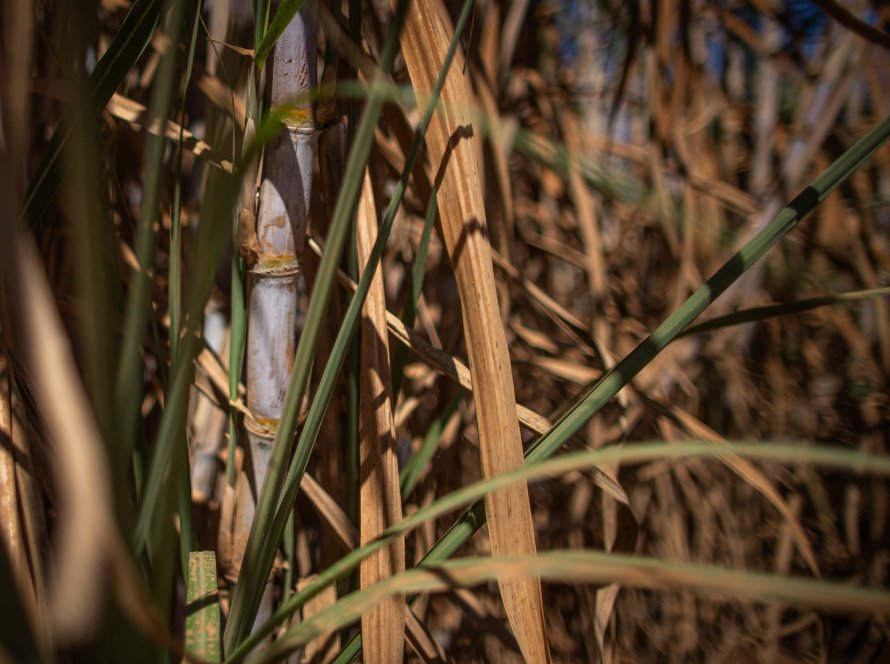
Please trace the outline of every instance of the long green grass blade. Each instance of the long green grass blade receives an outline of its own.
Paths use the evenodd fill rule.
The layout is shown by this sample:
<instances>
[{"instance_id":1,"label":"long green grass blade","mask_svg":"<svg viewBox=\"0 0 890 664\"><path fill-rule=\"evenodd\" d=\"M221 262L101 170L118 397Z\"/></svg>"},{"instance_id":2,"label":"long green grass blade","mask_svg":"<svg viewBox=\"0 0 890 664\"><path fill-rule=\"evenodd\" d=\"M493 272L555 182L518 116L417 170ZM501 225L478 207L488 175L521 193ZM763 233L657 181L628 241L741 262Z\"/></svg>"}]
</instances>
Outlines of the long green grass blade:
<instances>
[{"instance_id":1,"label":"long green grass blade","mask_svg":"<svg viewBox=\"0 0 890 664\"><path fill-rule=\"evenodd\" d=\"M283 0L276 10L275 15L263 34L262 40L256 48L255 57L255 64L258 70L262 70L266 61L274 46L288 25L304 3L304 0Z\"/></svg>"},{"instance_id":2,"label":"long green grass blade","mask_svg":"<svg viewBox=\"0 0 890 664\"><path fill-rule=\"evenodd\" d=\"M239 386L243 367L246 343L247 324L244 262L236 253L232 251L231 268L230 311L231 309L228 367L228 396L233 402L239 398ZM228 439L225 477L227 486L235 487L236 477L235 455L239 436L239 427L238 412L234 409L229 410Z\"/></svg>"},{"instance_id":3,"label":"long green grass blade","mask_svg":"<svg viewBox=\"0 0 890 664\"><path fill-rule=\"evenodd\" d=\"M116 233L109 210L108 193L101 177L108 167L103 156L106 152L96 120L99 111L93 105L91 82L83 72L73 72L75 98L67 116L70 121L70 140L64 145L65 167L73 166L65 188L74 211L72 234L79 295L82 299L84 316L79 317L78 349L92 406L110 458L116 467L124 467L128 460L119 453L114 441L116 411L113 402L114 376L114 359L118 348L117 325L123 305L123 292L116 276L119 272L115 242ZM71 12L76 28L70 44L65 45L69 61L79 61L87 51L89 45L83 40L95 18L81 12ZM125 476L114 476L112 480L116 515L120 523L125 524L132 518L132 501L131 488Z\"/></svg>"},{"instance_id":4,"label":"long green grass blade","mask_svg":"<svg viewBox=\"0 0 890 664\"><path fill-rule=\"evenodd\" d=\"M359 469L359 388L359 379L361 368L361 362L359 346L360 340L357 335L353 335L346 351L347 355L345 363L344 380L344 389L346 397L345 448L344 456L346 500L345 511L352 522L356 522L358 515L358 495L361 479ZM350 229L342 263L345 273L354 280L358 280L358 272L356 242L356 211L355 206L350 214Z\"/></svg>"},{"instance_id":5,"label":"long green grass blade","mask_svg":"<svg viewBox=\"0 0 890 664\"><path fill-rule=\"evenodd\" d=\"M182 256L181 198L184 148L183 141L185 128L184 123L179 125L179 134L174 182L173 203L171 214L170 247L170 261L168 291L170 318L170 338L171 356L175 357L179 339L178 332L181 319L182 269ZM191 81L200 22L200 17L203 7L203 0L199 0L195 4L195 14L193 20L186 67L183 79L183 89L180 98L178 117L184 118L188 87Z\"/></svg>"},{"instance_id":6,"label":"long green grass blade","mask_svg":"<svg viewBox=\"0 0 890 664\"><path fill-rule=\"evenodd\" d=\"M254 0L253 4L254 12L254 43L255 53L258 48L268 27L268 19L271 6L271 0Z\"/></svg>"},{"instance_id":7,"label":"long green grass blade","mask_svg":"<svg viewBox=\"0 0 890 664\"><path fill-rule=\"evenodd\" d=\"M152 37L161 17L164 4L162 0L136 0L119 31L89 77L94 109L103 109L114 92L126 77ZM26 192L24 215L32 227L36 225L58 189L63 172L61 158L65 145L70 138L71 118L67 115L60 123L44 153Z\"/></svg>"},{"instance_id":8,"label":"long green grass blade","mask_svg":"<svg viewBox=\"0 0 890 664\"><path fill-rule=\"evenodd\" d=\"M759 443L729 442L725 444L698 441L670 442L644 442L580 452L569 453L468 485L440 498L390 527L376 540L352 551L322 572L311 582L285 602L272 618L236 649L229 653L227 661L237 662L277 626L328 585L354 570L363 559L386 545L395 538L402 536L426 522L440 518L464 506L477 503L487 494L520 481L534 481L552 478L574 471L582 471L615 464L629 466L655 461L703 458L721 459L735 457L767 462L811 465L863 474L890 476L890 456L863 452L847 448L773 442ZM349 648L355 648L350 641Z\"/></svg>"},{"instance_id":9,"label":"long green grass blade","mask_svg":"<svg viewBox=\"0 0 890 664\"><path fill-rule=\"evenodd\" d=\"M115 383L114 402L118 412L117 442L119 458L127 459L134 449L139 421L143 376L141 348L146 326L151 310L149 298L151 285L149 274L154 261L155 249L155 236L153 228L158 214L166 140L161 136L148 133L144 170L145 174L135 248L139 268L133 270L125 313L123 338ZM177 60L177 48L171 47L163 56L153 91L151 105L152 117L167 118L171 108L176 86ZM178 45L187 3L176 3L169 16L168 35L173 45ZM113 471L120 477L128 476L126 467L116 466Z\"/></svg>"},{"instance_id":10,"label":"long green grass blade","mask_svg":"<svg viewBox=\"0 0 890 664\"><path fill-rule=\"evenodd\" d=\"M837 613L890 614L890 592L835 582L819 581L758 572L726 569L714 566L678 563L651 558L583 550L543 551L531 556L473 557L421 566L388 578L364 590L352 594L293 628L252 662L261 663L277 661L315 637L349 625L360 619L362 614L388 598L400 594L443 592L462 587L470 587L500 579L531 575L546 581L603 585L613 583L626 587L656 590L689 592L734 601L757 602L773 602Z\"/></svg>"},{"instance_id":11,"label":"long green grass blade","mask_svg":"<svg viewBox=\"0 0 890 664\"><path fill-rule=\"evenodd\" d=\"M171 358L175 358L178 351L181 319L181 290L182 233L180 213L184 126L180 124L180 129L174 189L174 199L171 220L169 292ZM190 553L197 543L192 515L191 494L191 476L189 472L180 472L177 486L178 498L178 512L180 527L180 553L183 577L189 573ZM180 117L185 117L185 108L186 94L192 74L203 0L198 0L194 4L194 13L182 94L180 100ZM181 457L180 464L183 468L188 469L188 453L185 446L181 446L179 453Z\"/></svg>"},{"instance_id":12,"label":"long green grass blade","mask_svg":"<svg viewBox=\"0 0 890 664\"><path fill-rule=\"evenodd\" d=\"M890 296L890 287L883 287L822 296L786 303L759 307L738 311L706 321L702 323L686 328L678 337L683 337L747 323L758 322L771 318L800 313L823 307L842 304L880 297Z\"/></svg>"}]
</instances>

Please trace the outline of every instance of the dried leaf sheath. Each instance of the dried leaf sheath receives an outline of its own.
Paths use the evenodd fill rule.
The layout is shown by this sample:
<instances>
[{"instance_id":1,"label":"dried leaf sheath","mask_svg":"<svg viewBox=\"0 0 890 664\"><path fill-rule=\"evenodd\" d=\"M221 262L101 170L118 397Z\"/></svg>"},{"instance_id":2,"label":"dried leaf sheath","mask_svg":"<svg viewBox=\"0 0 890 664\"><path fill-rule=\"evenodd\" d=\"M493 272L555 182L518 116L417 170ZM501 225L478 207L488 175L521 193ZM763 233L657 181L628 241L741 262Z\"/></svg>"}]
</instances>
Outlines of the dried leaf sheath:
<instances>
[{"instance_id":1,"label":"dried leaf sheath","mask_svg":"<svg viewBox=\"0 0 890 664\"><path fill-rule=\"evenodd\" d=\"M402 519L398 462L395 454L391 380L384 286L381 269L379 264L365 303L361 323L361 344L360 413L361 423L360 446L360 540L363 545L373 540L390 525ZM402 662L405 628L405 596L395 595L362 616L362 629L364 662ZM356 247L360 269L364 269L377 235L377 217L370 177L366 170L358 207ZM403 538L362 561L360 568L361 588L367 587L405 570L405 547Z\"/></svg>"},{"instance_id":2,"label":"dried leaf sheath","mask_svg":"<svg viewBox=\"0 0 890 664\"><path fill-rule=\"evenodd\" d=\"M471 113L473 103L461 61L452 67L442 92L442 103L427 133L427 143L438 186L442 235L454 270L462 304L463 322L474 390L483 472L487 477L523 466L523 453L518 423L510 362L496 298L490 246L488 240ZM414 88L420 93L431 91L449 43L447 32L440 18L443 11L436 3L411 3L402 37L403 51ZM532 554L536 549L527 485L519 485L488 495L485 502L493 555ZM532 577L501 581L499 585L508 617L527 662L550 661L539 581Z\"/></svg>"}]
</instances>

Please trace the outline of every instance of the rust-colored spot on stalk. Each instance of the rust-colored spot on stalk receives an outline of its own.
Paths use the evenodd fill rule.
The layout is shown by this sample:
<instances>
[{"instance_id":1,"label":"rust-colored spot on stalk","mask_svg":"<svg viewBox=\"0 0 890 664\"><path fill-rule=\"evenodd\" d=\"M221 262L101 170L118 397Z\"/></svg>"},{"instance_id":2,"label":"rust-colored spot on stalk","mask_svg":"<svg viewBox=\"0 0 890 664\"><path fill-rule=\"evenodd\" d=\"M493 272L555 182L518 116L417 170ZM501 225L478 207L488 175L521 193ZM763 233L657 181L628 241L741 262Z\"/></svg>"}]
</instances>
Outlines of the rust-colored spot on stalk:
<instances>
[{"instance_id":1,"label":"rust-colored spot on stalk","mask_svg":"<svg viewBox=\"0 0 890 664\"><path fill-rule=\"evenodd\" d=\"M273 256L281 256L273 251L284 249L281 246L283 239L280 235L280 231L287 228L288 224L288 218L286 214L280 214L267 221L263 220L258 226L259 234L259 241L261 252L260 262L263 262Z\"/></svg>"},{"instance_id":2,"label":"rust-colored spot on stalk","mask_svg":"<svg viewBox=\"0 0 890 664\"><path fill-rule=\"evenodd\" d=\"M274 107L273 112L281 115L283 123L288 126L297 128L304 127L314 127L314 116L311 108L287 106Z\"/></svg>"}]
</instances>

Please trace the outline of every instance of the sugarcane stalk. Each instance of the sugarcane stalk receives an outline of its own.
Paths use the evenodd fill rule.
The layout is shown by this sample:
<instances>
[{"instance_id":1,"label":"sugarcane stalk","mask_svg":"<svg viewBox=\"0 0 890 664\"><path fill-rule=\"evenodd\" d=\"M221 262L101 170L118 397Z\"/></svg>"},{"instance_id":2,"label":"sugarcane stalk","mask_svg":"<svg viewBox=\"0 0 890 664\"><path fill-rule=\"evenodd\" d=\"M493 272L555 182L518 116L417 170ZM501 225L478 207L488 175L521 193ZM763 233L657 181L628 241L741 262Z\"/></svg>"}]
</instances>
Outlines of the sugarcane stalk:
<instances>
[{"instance_id":1,"label":"sugarcane stalk","mask_svg":"<svg viewBox=\"0 0 890 664\"><path fill-rule=\"evenodd\" d=\"M301 275L298 257L303 248L308 222L316 133L312 103L308 94L316 82L316 24L313 2L306 2L278 39L267 69L268 100L273 109L286 107L288 111L276 137L266 149L256 217L255 237L248 235L248 330L246 356L247 407L250 413L244 421L250 453L251 478L255 496L262 486L294 359L298 329L298 287ZM264 599L265 609L272 606ZM262 609L257 620L264 619Z\"/></svg>"},{"instance_id":2,"label":"sugarcane stalk","mask_svg":"<svg viewBox=\"0 0 890 664\"><path fill-rule=\"evenodd\" d=\"M261 486L293 362L297 330L297 287L300 277L298 254L302 251L307 227L316 136L312 106L307 94L315 84L315 20L310 2L306 2L283 33L275 48L269 71L270 102L273 108L287 106L290 110L276 138L266 150L256 223L257 259L249 268L247 375L247 404L252 416L245 419L251 451L257 489Z\"/></svg>"}]
</instances>

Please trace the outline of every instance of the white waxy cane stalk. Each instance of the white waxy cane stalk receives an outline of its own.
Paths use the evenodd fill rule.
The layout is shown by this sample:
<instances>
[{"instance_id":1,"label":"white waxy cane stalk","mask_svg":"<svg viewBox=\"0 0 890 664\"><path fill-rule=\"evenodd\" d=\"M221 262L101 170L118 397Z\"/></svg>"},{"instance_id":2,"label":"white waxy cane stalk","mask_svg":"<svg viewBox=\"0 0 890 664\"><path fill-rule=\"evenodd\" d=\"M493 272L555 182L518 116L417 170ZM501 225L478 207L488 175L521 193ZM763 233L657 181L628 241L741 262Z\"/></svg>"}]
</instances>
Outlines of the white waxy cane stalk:
<instances>
[{"instance_id":1,"label":"white waxy cane stalk","mask_svg":"<svg viewBox=\"0 0 890 664\"><path fill-rule=\"evenodd\" d=\"M265 476L294 358L299 324L298 289L301 273L298 257L303 248L308 222L316 139L314 115L309 94L316 83L316 20L313 2L307 1L289 24L277 42L266 70L268 99L272 109L285 110L285 118L275 138L266 146L255 228L249 228L249 238L238 238L248 262L248 329L246 359L247 406L251 415L244 418L249 443L255 495L259 494ZM239 481L238 498L244 545L254 510L245 508L247 485ZM268 587L256 623L263 623L271 613L271 594Z\"/></svg>"},{"instance_id":2,"label":"white waxy cane stalk","mask_svg":"<svg viewBox=\"0 0 890 664\"><path fill-rule=\"evenodd\" d=\"M253 416L246 421L253 459L256 487L261 487L274 435L281 413L289 376L292 368L297 336L297 288L300 277L298 255L302 250L307 229L315 146L315 124L309 92L316 82L316 25L311 3L307 2L295 16L276 44L269 68L269 99L272 107L290 109L278 135L266 149L256 225L258 256L249 271L249 309L247 361L247 405Z\"/></svg>"}]
</instances>

